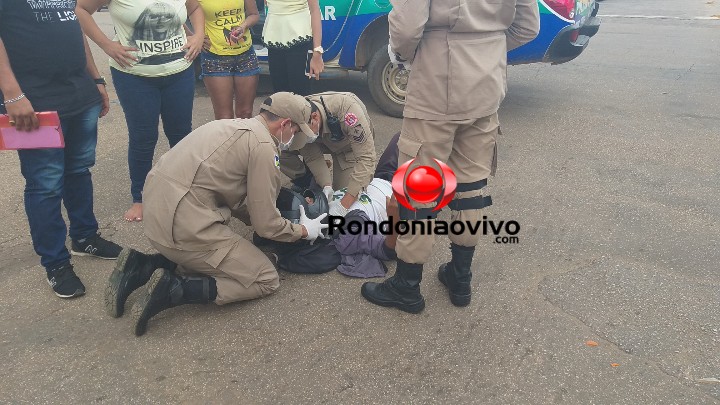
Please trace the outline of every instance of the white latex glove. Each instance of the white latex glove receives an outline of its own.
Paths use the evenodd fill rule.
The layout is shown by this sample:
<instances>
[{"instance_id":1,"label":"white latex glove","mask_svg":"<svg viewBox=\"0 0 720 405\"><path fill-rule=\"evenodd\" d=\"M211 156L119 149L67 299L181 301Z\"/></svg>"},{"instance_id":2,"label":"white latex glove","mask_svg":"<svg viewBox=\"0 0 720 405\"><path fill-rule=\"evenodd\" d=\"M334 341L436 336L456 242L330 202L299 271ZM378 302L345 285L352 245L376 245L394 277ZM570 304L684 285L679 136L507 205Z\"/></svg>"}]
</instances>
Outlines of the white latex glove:
<instances>
[{"instance_id":1,"label":"white latex glove","mask_svg":"<svg viewBox=\"0 0 720 405\"><path fill-rule=\"evenodd\" d=\"M322 233L323 230L328 228L330 226L327 224L322 224L321 221L328 215L324 213L314 219L310 219L305 215L305 211L302 205L299 207L300 211L300 224L305 227L307 231L307 236L303 239L309 240L312 245L317 238L325 239Z\"/></svg>"},{"instance_id":2,"label":"white latex glove","mask_svg":"<svg viewBox=\"0 0 720 405\"><path fill-rule=\"evenodd\" d=\"M397 59L397 55L392 50L390 45L388 43L388 54L390 58L391 63L394 65L398 65L400 69L405 69L409 71L411 70L411 64L407 62L402 62Z\"/></svg>"},{"instance_id":3,"label":"white latex glove","mask_svg":"<svg viewBox=\"0 0 720 405\"><path fill-rule=\"evenodd\" d=\"M329 203L329 215L333 216L344 217L349 211L349 209L345 208L341 203L340 199L333 201Z\"/></svg>"},{"instance_id":4,"label":"white latex glove","mask_svg":"<svg viewBox=\"0 0 720 405\"><path fill-rule=\"evenodd\" d=\"M327 199L327 200L329 204L332 200L334 192L333 188L330 186L324 186L323 188L323 192L325 195Z\"/></svg>"}]
</instances>

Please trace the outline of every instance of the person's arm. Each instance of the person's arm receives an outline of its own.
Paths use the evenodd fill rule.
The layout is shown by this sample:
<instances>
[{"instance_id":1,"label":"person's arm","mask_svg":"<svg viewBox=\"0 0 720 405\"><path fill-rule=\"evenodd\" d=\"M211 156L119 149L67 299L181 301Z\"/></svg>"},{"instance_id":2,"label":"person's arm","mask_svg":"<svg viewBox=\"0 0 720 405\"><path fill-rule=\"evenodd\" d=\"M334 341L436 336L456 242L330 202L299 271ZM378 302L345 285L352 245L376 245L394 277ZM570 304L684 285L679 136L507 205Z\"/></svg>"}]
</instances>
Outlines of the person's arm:
<instances>
[{"instance_id":1,"label":"person's arm","mask_svg":"<svg viewBox=\"0 0 720 405\"><path fill-rule=\"evenodd\" d=\"M333 236L333 241L336 248L341 255L345 256L361 254L368 255L380 260L391 260L396 258L394 247L394 239L392 248L387 246L387 237L379 233L349 232L350 227L346 225L345 234L339 232ZM359 210L352 210L346 216L346 224L351 222L361 227L366 225L359 225L370 221L366 214Z\"/></svg>"},{"instance_id":2,"label":"person's arm","mask_svg":"<svg viewBox=\"0 0 720 405\"><path fill-rule=\"evenodd\" d=\"M233 28L230 34L235 41L245 41L245 32L257 23L259 19L259 14L257 8L257 3L253 0L244 0L244 5L245 17L242 23L238 26ZM209 42L209 38L206 34L204 48L205 50L209 50L211 45Z\"/></svg>"},{"instance_id":3,"label":"person's arm","mask_svg":"<svg viewBox=\"0 0 720 405\"><path fill-rule=\"evenodd\" d=\"M99 72L94 61L94 58L86 38L83 34L83 41L85 50L86 58L86 68L88 72L93 79L97 79L101 77ZM100 113L99 117L104 117L108 113L109 109L109 98L107 93L106 86L102 84L97 84L98 91L100 92L102 99L102 109Z\"/></svg>"},{"instance_id":4,"label":"person's arm","mask_svg":"<svg viewBox=\"0 0 720 405\"><path fill-rule=\"evenodd\" d=\"M348 208L354 203L361 190L366 188L372 180L377 164L377 156L374 143L374 136L369 119L365 114L364 110L359 104L354 104L346 111L341 122L341 128L349 140L351 148L356 159L353 170L347 187L348 191L341 201L343 207Z\"/></svg>"},{"instance_id":5,"label":"person's arm","mask_svg":"<svg viewBox=\"0 0 720 405\"><path fill-rule=\"evenodd\" d=\"M231 207L231 215L244 223L245 225L250 226L252 224L247 205L244 200L237 205L235 207Z\"/></svg>"},{"instance_id":6,"label":"person's arm","mask_svg":"<svg viewBox=\"0 0 720 405\"><path fill-rule=\"evenodd\" d=\"M205 20L204 12L200 6L198 0L186 0L186 8L188 17L192 25L194 31L193 35L187 37L187 44L182 48L186 50L185 60L192 61L198 56L202 49L205 36L204 32Z\"/></svg>"},{"instance_id":7,"label":"person's arm","mask_svg":"<svg viewBox=\"0 0 720 405\"><path fill-rule=\"evenodd\" d=\"M386 205L386 210L388 217L389 222L392 224L400 221L398 201L397 203L394 194L391 198L387 198ZM398 235L391 226L390 234L386 236L384 243L387 249L394 251L396 246Z\"/></svg>"},{"instance_id":8,"label":"person's arm","mask_svg":"<svg viewBox=\"0 0 720 405\"><path fill-rule=\"evenodd\" d=\"M299 152L303 159L304 163L307 165L317 184L323 187L332 185L331 173L325 161L323 151L317 143L312 143L304 146Z\"/></svg>"},{"instance_id":9,"label":"person's arm","mask_svg":"<svg viewBox=\"0 0 720 405\"><path fill-rule=\"evenodd\" d=\"M4 98L3 102L9 116L10 120L14 122L16 129L20 131L29 131L37 129L40 125L32 105L22 91L12 70L5 46L0 37L0 89ZM7 100L17 100L8 104Z\"/></svg>"},{"instance_id":10,"label":"person's arm","mask_svg":"<svg viewBox=\"0 0 720 405\"><path fill-rule=\"evenodd\" d=\"M256 0L245 0L245 20L243 23L245 29L249 29L255 25L256 25L259 20L259 12L257 6Z\"/></svg>"},{"instance_id":11,"label":"person's arm","mask_svg":"<svg viewBox=\"0 0 720 405\"><path fill-rule=\"evenodd\" d=\"M281 175L275 164L275 152L270 144L261 144L250 151L247 178L247 196L246 201L251 223L255 230L261 237L281 242L294 242L307 235L307 231L300 225L294 224L281 216L275 204L278 193L276 186L276 176Z\"/></svg>"},{"instance_id":12,"label":"person's arm","mask_svg":"<svg viewBox=\"0 0 720 405\"><path fill-rule=\"evenodd\" d=\"M132 62L137 62L138 59L129 52L133 51L137 51L137 48L125 46L121 45L119 41L113 41L104 34L91 15L101 7L109 4L111 0L77 0L76 10L76 14L84 33L110 57L123 67L128 68L132 66Z\"/></svg>"},{"instance_id":13,"label":"person's arm","mask_svg":"<svg viewBox=\"0 0 720 405\"><path fill-rule=\"evenodd\" d=\"M531 41L538 35L540 27L538 2L535 0L518 0L516 6L516 11L514 19L510 27L505 31L507 40L507 52Z\"/></svg>"},{"instance_id":14,"label":"person's arm","mask_svg":"<svg viewBox=\"0 0 720 405\"><path fill-rule=\"evenodd\" d=\"M390 38L390 47L399 61L404 62L412 63L426 24L429 18L430 0L391 0L393 8L388 15Z\"/></svg>"},{"instance_id":15,"label":"person's arm","mask_svg":"<svg viewBox=\"0 0 720 405\"><path fill-rule=\"evenodd\" d=\"M308 0L308 4L311 16L311 25L313 40L313 49L322 46L322 24L319 0ZM310 75L315 77L316 80L319 80L321 74L324 69L324 64L322 56L323 55L318 52L313 51L313 55L310 64Z\"/></svg>"}]
</instances>

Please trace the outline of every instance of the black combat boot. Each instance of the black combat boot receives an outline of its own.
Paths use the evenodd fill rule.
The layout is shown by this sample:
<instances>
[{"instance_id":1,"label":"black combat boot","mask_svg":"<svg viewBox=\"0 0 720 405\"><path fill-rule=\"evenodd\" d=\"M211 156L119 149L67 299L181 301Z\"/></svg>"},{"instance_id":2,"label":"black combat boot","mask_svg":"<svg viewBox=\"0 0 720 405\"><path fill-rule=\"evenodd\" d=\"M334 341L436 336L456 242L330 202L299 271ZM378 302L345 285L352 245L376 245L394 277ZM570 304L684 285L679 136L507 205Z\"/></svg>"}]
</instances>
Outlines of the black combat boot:
<instances>
[{"instance_id":1,"label":"black combat boot","mask_svg":"<svg viewBox=\"0 0 720 405\"><path fill-rule=\"evenodd\" d=\"M476 247L465 247L451 243L452 260L448 263L441 265L438 272L438 278L449 290L450 299L453 305L461 307L469 305L471 298L471 266L474 253Z\"/></svg>"},{"instance_id":2,"label":"black combat boot","mask_svg":"<svg viewBox=\"0 0 720 405\"><path fill-rule=\"evenodd\" d=\"M140 336L146 332L148 321L155 315L164 310L184 304L206 304L215 300L217 296L217 289L215 279L207 276L189 277L181 277L166 269L157 269L147 283L147 288L143 296L139 298L133 307L132 312L135 335Z\"/></svg>"},{"instance_id":3,"label":"black combat boot","mask_svg":"<svg viewBox=\"0 0 720 405\"><path fill-rule=\"evenodd\" d=\"M411 313L419 313L425 308L425 301L420 291L420 283L422 279L423 264L410 264L398 259L397 264L397 269L394 276L381 283L367 282L362 285L361 292L362 296L374 304L386 307L395 307L403 311Z\"/></svg>"},{"instance_id":4,"label":"black combat boot","mask_svg":"<svg viewBox=\"0 0 720 405\"><path fill-rule=\"evenodd\" d=\"M111 316L116 318L122 316L124 312L124 306L128 297L133 291L147 283L155 269L160 268L165 268L173 270L177 265L160 254L148 255L126 247L119 255L117 261L115 268L110 277L108 285L105 290L105 306L106 310Z\"/></svg>"}]
</instances>

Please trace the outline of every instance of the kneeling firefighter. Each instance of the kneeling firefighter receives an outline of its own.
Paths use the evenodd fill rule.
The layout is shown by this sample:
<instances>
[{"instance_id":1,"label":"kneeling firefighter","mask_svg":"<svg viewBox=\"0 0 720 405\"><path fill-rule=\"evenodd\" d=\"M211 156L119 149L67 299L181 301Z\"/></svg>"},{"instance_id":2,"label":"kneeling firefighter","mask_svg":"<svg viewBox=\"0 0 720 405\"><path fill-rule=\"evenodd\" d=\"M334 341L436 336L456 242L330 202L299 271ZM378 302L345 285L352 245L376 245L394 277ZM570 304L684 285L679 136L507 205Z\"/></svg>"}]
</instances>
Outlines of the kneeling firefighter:
<instances>
[{"instance_id":1,"label":"kneeling firefighter","mask_svg":"<svg viewBox=\"0 0 720 405\"><path fill-rule=\"evenodd\" d=\"M271 202L276 200L281 186L279 155L289 149L296 133L313 134L309 126L312 105L302 97L289 93L276 93L267 98L260 107L260 113L252 119L216 120L197 128L160 158L148 176L144 192L145 220L145 234L159 254L151 256L126 249L111 278L106 297L107 310L115 317L122 315L127 296L134 290L146 284L146 289L132 309L135 335L145 334L149 319L163 310L184 304L213 303L220 305L267 296L279 289L279 277L274 263L252 243L233 231L229 225L232 215L249 223L261 237L278 241L316 240L329 225L321 223L327 214L321 214L313 219L307 217L301 205L297 222L283 218Z\"/></svg>"}]
</instances>

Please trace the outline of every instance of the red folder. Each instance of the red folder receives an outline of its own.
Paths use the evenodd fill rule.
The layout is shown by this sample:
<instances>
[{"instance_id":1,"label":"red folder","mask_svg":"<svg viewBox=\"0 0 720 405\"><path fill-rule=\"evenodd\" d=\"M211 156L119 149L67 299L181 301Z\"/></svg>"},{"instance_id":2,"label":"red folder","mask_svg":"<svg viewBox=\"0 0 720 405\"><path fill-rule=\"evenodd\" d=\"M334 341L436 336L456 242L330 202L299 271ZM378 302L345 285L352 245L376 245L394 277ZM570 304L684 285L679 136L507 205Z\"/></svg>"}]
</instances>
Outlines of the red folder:
<instances>
[{"instance_id":1,"label":"red folder","mask_svg":"<svg viewBox=\"0 0 720 405\"><path fill-rule=\"evenodd\" d=\"M64 148L64 140L59 117L56 111L36 113L40 124L39 129L29 132L22 132L17 130L10 122L9 116L0 114L0 150L36 149L53 148Z\"/></svg>"}]
</instances>

